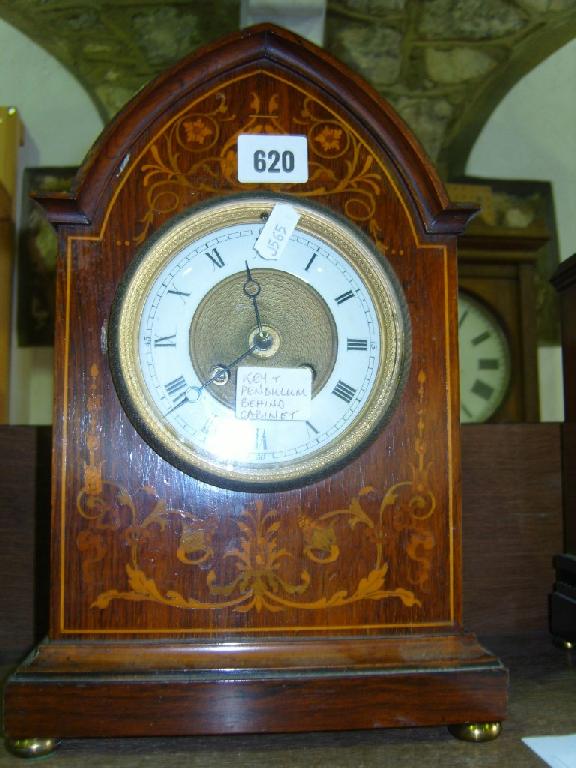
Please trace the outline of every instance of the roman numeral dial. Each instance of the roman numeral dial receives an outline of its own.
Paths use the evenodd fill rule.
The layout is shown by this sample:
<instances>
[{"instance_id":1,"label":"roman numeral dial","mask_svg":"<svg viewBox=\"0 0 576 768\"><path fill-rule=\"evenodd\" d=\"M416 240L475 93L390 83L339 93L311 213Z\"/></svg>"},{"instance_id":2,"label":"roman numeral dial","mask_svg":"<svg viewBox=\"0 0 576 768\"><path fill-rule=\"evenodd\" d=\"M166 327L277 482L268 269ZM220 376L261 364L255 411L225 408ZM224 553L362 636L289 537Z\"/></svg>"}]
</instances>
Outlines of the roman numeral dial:
<instances>
[{"instance_id":1,"label":"roman numeral dial","mask_svg":"<svg viewBox=\"0 0 576 768\"><path fill-rule=\"evenodd\" d=\"M215 268L222 269L225 264L224 260L217 248L212 248L211 250L206 252L205 255L210 261L214 266Z\"/></svg>"},{"instance_id":2,"label":"roman numeral dial","mask_svg":"<svg viewBox=\"0 0 576 768\"><path fill-rule=\"evenodd\" d=\"M351 351L366 351L368 348L368 339L357 339L347 338L346 350Z\"/></svg>"},{"instance_id":3,"label":"roman numeral dial","mask_svg":"<svg viewBox=\"0 0 576 768\"><path fill-rule=\"evenodd\" d=\"M119 363L114 374L125 376L117 390L121 398L133 398L124 409L155 451L187 473L230 488L274 490L295 487L334 470L378 434L396 400L396 391L404 380L404 368L410 356L405 303L391 268L363 234L328 210L298 198L289 204L298 207L298 225L288 231L282 223L268 231L267 237L277 236L282 244L273 260L260 253L258 245L265 224L280 201L286 206L286 197L260 192L206 204L177 219L143 249L115 311L121 315L112 334ZM491 372L491 353L482 353L482 372Z\"/></svg>"},{"instance_id":4,"label":"roman numeral dial","mask_svg":"<svg viewBox=\"0 0 576 768\"><path fill-rule=\"evenodd\" d=\"M340 380L339 380L331 393L345 402L350 403L356 392L356 389L350 385Z\"/></svg>"},{"instance_id":5,"label":"roman numeral dial","mask_svg":"<svg viewBox=\"0 0 576 768\"><path fill-rule=\"evenodd\" d=\"M354 297L354 293L352 290L348 290L343 293L337 296L334 300L338 306L348 301Z\"/></svg>"},{"instance_id":6,"label":"roman numeral dial","mask_svg":"<svg viewBox=\"0 0 576 768\"><path fill-rule=\"evenodd\" d=\"M509 344L501 321L488 305L469 293L461 291L459 297L459 321L461 422L482 422L494 417L507 394L511 373L511 361Z\"/></svg>"}]
</instances>

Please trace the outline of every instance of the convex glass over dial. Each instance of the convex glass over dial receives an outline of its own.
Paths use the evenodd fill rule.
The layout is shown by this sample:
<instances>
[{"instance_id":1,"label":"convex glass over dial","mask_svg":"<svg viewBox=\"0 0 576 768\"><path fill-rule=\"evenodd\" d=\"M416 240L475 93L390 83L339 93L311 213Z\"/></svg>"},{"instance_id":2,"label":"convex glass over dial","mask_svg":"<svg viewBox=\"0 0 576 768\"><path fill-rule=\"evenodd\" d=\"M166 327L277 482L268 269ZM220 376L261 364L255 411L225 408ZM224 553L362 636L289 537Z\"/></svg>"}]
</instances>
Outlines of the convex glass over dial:
<instances>
[{"instance_id":1,"label":"convex glass over dial","mask_svg":"<svg viewBox=\"0 0 576 768\"><path fill-rule=\"evenodd\" d=\"M269 194L247 194L217 200L195 208L164 226L138 253L119 288L110 320L109 351L115 384L124 409L141 435L161 456L185 472L226 487L269 490L304 484L344 464L357 454L388 419L399 396L410 359L410 324L401 290L390 266L358 229L326 209L295 198ZM279 243L273 258L263 258L255 248L266 220L278 203L290 204L300 217L291 235L282 224L272 233Z\"/></svg>"}]
</instances>

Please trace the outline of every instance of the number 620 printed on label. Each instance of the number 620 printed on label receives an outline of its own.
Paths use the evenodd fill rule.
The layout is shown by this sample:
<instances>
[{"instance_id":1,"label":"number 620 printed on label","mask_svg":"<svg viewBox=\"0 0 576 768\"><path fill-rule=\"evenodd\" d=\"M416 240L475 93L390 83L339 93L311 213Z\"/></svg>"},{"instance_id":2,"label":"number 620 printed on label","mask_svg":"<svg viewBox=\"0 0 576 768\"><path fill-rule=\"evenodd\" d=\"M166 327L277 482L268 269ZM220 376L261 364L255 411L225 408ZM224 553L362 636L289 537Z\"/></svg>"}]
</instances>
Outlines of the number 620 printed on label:
<instances>
[{"instance_id":1,"label":"number 620 printed on label","mask_svg":"<svg viewBox=\"0 0 576 768\"><path fill-rule=\"evenodd\" d=\"M307 136L289 135L246 134L240 134L238 138L238 180L243 183L305 183L308 179Z\"/></svg>"}]
</instances>

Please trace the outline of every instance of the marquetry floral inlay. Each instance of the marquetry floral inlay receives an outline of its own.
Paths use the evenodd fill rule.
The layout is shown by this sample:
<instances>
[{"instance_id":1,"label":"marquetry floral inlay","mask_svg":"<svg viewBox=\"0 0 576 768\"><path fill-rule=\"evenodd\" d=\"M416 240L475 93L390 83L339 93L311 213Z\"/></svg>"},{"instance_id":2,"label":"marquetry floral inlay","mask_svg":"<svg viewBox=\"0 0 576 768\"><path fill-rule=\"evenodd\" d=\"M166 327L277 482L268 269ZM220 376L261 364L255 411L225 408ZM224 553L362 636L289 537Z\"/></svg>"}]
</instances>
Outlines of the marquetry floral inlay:
<instances>
[{"instance_id":1,"label":"marquetry floral inlay","mask_svg":"<svg viewBox=\"0 0 576 768\"><path fill-rule=\"evenodd\" d=\"M303 197L334 196L339 199L344 213L352 220L366 227L370 234L383 249L382 233L375 214L386 181L373 156L362 141L342 122L312 98L303 98L301 108L296 116L287 118L277 92L266 100L253 91L245 105L238 106L230 91L230 87L202 101L167 125L143 156L136 169L146 193L146 209L133 240L137 244L141 244L155 227L181 210L182 202L192 204L212 194L237 192L247 188L237 179L237 142L239 134L302 134L308 136L309 180L306 185L296 184L268 185L271 190L294 192ZM228 105L233 101L242 114L232 111Z\"/></svg>"},{"instance_id":2,"label":"marquetry floral inlay","mask_svg":"<svg viewBox=\"0 0 576 768\"><path fill-rule=\"evenodd\" d=\"M91 607L105 609L114 601L151 601L181 609L250 611L319 610L345 606L361 601L399 600L406 606L419 606L430 576L431 558L435 543L427 522L436 511L436 500L429 484L430 464L426 462L425 423L425 373L419 373L418 433L415 440L416 461L411 465L411 476L381 492L374 485L363 486L344 509L334 509L316 516L311 509L297 513L297 534L283 530L284 516L260 500L241 509L234 523L236 532L232 540L222 535L223 521L216 514L203 517L192 510L171 508L147 485L133 495L125 487L104 478L101 458L99 371L93 364L87 407L90 417L86 439L87 459L84 468L84 484L77 497L77 510L87 523L76 539L85 571L108 556L111 537L118 551L126 551L125 586L99 593ZM371 554L362 566L362 574L350 576L346 562L337 572L340 583L324 589L319 598L314 578L322 580L322 570L341 559L347 537L358 531L371 544ZM163 587L146 556L154 546L163 558L172 557L178 561L183 583L196 584L194 595ZM406 586L391 586L395 566L389 555L400 540L405 543L405 554L411 570Z\"/></svg>"},{"instance_id":3,"label":"marquetry floral inlay","mask_svg":"<svg viewBox=\"0 0 576 768\"><path fill-rule=\"evenodd\" d=\"M343 133L342 129L330 127L325 125L312 137L314 142L320 145L325 152L336 152L340 151L343 143Z\"/></svg>"},{"instance_id":4,"label":"marquetry floral inlay","mask_svg":"<svg viewBox=\"0 0 576 768\"><path fill-rule=\"evenodd\" d=\"M196 143L204 145L208 137L214 134L214 131L203 119L199 118L192 121L185 121L183 125L187 140L192 144Z\"/></svg>"}]
</instances>

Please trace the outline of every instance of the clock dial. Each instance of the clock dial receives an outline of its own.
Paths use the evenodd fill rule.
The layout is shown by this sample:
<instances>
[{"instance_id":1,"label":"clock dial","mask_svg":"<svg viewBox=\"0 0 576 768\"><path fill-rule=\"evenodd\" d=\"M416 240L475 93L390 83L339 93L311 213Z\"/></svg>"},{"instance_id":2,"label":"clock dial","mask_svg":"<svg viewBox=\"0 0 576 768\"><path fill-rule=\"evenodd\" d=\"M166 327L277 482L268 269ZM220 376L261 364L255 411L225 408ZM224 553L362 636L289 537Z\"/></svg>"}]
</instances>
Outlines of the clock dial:
<instances>
[{"instance_id":1,"label":"clock dial","mask_svg":"<svg viewBox=\"0 0 576 768\"><path fill-rule=\"evenodd\" d=\"M460 418L463 423L487 421L498 409L506 396L510 380L511 368L510 354L508 340L496 315L485 305L464 291L460 291L458 300L459 310L460 387Z\"/></svg>"},{"instance_id":2,"label":"clock dial","mask_svg":"<svg viewBox=\"0 0 576 768\"><path fill-rule=\"evenodd\" d=\"M116 387L126 411L141 434L163 457L185 471L229 487L283 487L309 481L349 460L375 433L389 415L400 391L409 358L409 327L401 291L389 267L361 233L325 209L291 200L301 216L298 224L276 260L264 260L255 248L265 220L281 197L269 195L228 198L194 210L161 230L136 258L118 294L112 315L110 352Z\"/></svg>"}]
</instances>

